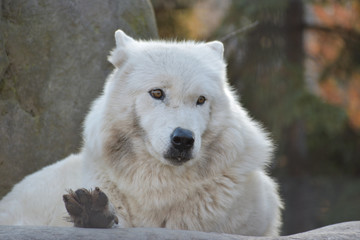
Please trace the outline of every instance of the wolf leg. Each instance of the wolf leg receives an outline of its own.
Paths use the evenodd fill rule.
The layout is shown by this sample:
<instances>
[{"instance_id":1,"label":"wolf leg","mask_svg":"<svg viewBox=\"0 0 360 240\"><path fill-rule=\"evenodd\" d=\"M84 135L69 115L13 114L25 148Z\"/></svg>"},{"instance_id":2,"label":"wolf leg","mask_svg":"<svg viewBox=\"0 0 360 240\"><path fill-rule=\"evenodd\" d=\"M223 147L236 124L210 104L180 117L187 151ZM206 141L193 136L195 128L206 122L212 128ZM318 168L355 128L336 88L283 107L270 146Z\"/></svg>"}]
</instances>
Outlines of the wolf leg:
<instances>
[{"instance_id":1,"label":"wolf leg","mask_svg":"<svg viewBox=\"0 0 360 240\"><path fill-rule=\"evenodd\" d=\"M68 194L63 195L63 199L66 208L75 227L94 228L111 228L115 223L118 224L118 219L113 208L110 203L106 194L97 187L93 190L79 189L74 192L71 190L69 190Z\"/></svg>"}]
</instances>

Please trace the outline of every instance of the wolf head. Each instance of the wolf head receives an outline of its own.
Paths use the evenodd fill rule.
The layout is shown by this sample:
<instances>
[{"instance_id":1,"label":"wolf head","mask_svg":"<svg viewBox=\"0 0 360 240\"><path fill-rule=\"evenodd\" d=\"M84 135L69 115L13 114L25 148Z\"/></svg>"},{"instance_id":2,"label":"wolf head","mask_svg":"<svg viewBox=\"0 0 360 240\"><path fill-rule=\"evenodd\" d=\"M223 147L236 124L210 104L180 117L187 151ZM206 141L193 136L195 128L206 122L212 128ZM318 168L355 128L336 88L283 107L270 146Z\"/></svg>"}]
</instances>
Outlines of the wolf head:
<instances>
[{"instance_id":1,"label":"wolf head","mask_svg":"<svg viewBox=\"0 0 360 240\"><path fill-rule=\"evenodd\" d=\"M185 42L139 41L127 36L123 31L119 30L115 32L116 47L111 53L108 59L115 67L115 71L108 80L105 92L114 124L120 126L126 126L123 121L135 121L136 128L141 129L141 143L137 144L138 153L143 146L149 154L165 164L180 165L198 158L201 154L202 146L202 137L208 129L212 117L213 105L221 99L224 94L225 70L225 64L223 60L223 44L217 41L206 43ZM132 138L131 133L126 133L127 137ZM134 128L134 124L128 127ZM126 132L127 129L120 129Z\"/></svg>"},{"instance_id":2,"label":"wolf head","mask_svg":"<svg viewBox=\"0 0 360 240\"><path fill-rule=\"evenodd\" d=\"M197 162L215 163L231 161L239 157L242 150L246 147L244 137L251 136L253 140L254 149L264 149L264 154L257 150L257 158L267 160L269 151L264 148L270 146L265 136L238 103L230 89L226 80L226 65L223 59L223 44L217 41L205 43L188 41L180 42L154 41L145 41L135 40L127 35L119 29L115 34L116 46L107 59L116 67L106 82L103 95L96 101L86 121L85 128L85 144L90 149L95 149L99 147L99 151L93 150L93 154L104 151L110 154L113 162L120 163L122 158L143 159L160 162L166 165L177 166L181 165L191 166ZM253 157L250 153L242 158ZM103 140L98 141L102 136ZM259 142L261 146L256 146ZM250 147L246 150L250 152Z\"/></svg>"}]
</instances>

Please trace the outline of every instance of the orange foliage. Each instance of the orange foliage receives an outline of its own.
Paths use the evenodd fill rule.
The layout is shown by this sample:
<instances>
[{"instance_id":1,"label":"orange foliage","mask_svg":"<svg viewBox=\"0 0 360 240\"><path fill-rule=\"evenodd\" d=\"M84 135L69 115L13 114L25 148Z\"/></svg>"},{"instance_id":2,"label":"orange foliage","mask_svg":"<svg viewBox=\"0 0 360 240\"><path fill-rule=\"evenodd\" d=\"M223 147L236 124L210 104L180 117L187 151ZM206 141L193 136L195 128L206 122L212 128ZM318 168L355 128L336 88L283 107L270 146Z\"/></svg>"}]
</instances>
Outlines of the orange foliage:
<instances>
[{"instance_id":1,"label":"orange foliage","mask_svg":"<svg viewBox=\"0 0 360 240\"><path fill-rule=\"evenodd\" d=\"M353 69L351 75L345 79L346 74L342 74L339 72L333 73L319 84L320 93L321 97L331 104L343 107L347 112L351 126L360 130L360 71ZM354 1L339 2L334 0L327 3L329 4L312 5L312 11L317 20L316 21L318 25L332 28L338 28L347 29L355 31L360 31L360 1ZM305 47L306 52L315 60L316 67L312 68L319 70L318 74L328 66L335 63L344 47L346 47L342 36L336 33L313 31L309 31ZM342 79L340 86L336 79Z\"/></svg>"},{"instance_id":2,"label":"orange foliage","mask_svg":"<svg viewBox=\"0 0 360 240\"><path fill-rule=\"evenodd\" d=\"M320 82L320 92L322 97L328 102L335 105L342 106L344 105L345 101L345 92L340 88L339 87L337 83L334 79L329 79L325 81L324 80L321 84Z\"/></svg>"},{"instance_id":3,"label":"orange foliage","mask_svg":"<svg viewBox=\"0 0 360 240\"><path fill-rule=\"evenodd\" d=\"M333 0L328 2L328 4L324 5L314 5L313 8L315 14L320 22L326 26L330 27L334 27L339 26L346 29L355 29L353 28L360 29L359 15L359 11L355 11L359 9L359 3L357 0L342 2L338 2Z\"/></svg>"},{"instance_id":4,"label":"orange foliage","mask_svg":"<svg viewBox=\"0 0 360 240\"><path fill-rule=\"evenodd\" d=\"M308 52L312 56L314 57L324 65L325 63L325 65L332 62L337 59L341 50L344 46L344 42L342 38L335 34L331 34L329 37L329 34L321 33L315 33L309 36L312 36L307 44L306 48Z\"/></svg>"},{"instance_id":5,"label":"orange foliage","mask_svg":"<svg viewBox=\"0 0 360 240\"><path fill-rule=\"evenodd\" d=\"M344 89L338 86L337 82L333 79L330 78L320 84L320 88L321 96L328 102L335 105L343 107L346 111L349 117L349 121L352 127L357 128L355 129L360 129L360 73L354 73L353 75Z\"/></svg>"},{"instance_id":6,"label":"orange foliage","mask_svg":"<svg viewBox=\"0 0 360 240\"><path fill-rule=\"evenodd\" d=\"M360 129L360 73L355 73L357 74L354 74L348 88L348 95L347 112L349 116L351 125L356 128Z\"/></svg>"}]
</instances>

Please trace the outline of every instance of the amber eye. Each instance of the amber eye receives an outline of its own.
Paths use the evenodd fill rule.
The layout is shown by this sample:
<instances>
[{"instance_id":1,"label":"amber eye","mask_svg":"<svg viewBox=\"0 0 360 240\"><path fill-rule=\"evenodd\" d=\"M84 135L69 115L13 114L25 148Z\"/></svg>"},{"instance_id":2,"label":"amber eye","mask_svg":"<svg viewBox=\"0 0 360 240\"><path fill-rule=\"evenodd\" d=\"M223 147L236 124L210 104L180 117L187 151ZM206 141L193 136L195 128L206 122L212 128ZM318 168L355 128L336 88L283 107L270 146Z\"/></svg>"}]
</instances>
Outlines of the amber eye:
<instances>
[{"instance_id":1,"label":"amber eye","mask_svg":"<svg viewBox=\"0 0 360 240\"><path fill-rule=\"evenodd\" d=\"M206 99L204 96L199 96L199 97L196 104L199 105L201 105L205 103Z\"/></svg>"},{"instance_id":2,"label":"amber eye","mask_svg":"<svg viewBox=\"0 0 360 240\"><path fill-rule=\"evenodd\" d=\"M149 90L149 94L154 98L160 100L164 99L165 95L163 91L164 90L158 89L154 89L150 91Z\"/></svg>"}]
</instances>

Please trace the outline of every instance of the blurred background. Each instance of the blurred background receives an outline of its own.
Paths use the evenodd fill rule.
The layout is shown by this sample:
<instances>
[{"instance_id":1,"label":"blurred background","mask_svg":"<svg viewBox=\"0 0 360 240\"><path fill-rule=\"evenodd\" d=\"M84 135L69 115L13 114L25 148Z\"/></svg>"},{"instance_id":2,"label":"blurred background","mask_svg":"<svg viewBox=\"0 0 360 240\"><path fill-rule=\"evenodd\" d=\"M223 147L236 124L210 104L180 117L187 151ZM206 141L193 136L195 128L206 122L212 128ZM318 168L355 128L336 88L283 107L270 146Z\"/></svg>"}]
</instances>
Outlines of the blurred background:
<instances>
[{"instance_id":1,"label":"blurred background","mask_svg":"<svg viewBox=\"0 0 360 240\"><path fill-rule=\"evenodd\" d=\"M113 68L106 60L107 55L114 46L113 34L118 27L134 38L196 39L201 41L220 40L225 44L225 57L228 63L228 78L240 96L242 104L249 110L251 116L260 121L270 133L277 146L273 163L268 170L279 182L281 194L286 206L283 215L283 235L301 232L335 223L360 219L360 1L356 0L255 0L113 0L91 1L72 0L54 1L32 0L0 0L0 198L10 191L13 185L27 175L70 154L78 151L81 147L82 122L92 101L101 92L104 81Z\"/></svg>"},{"instance_id":2,"label":"blurred background","mask_svg":"<svg viewBox=\"0 0 360 240\"><path fill-rule=\"evenodd\" d=\"M228 62L228 76L231 83L240 95L242 103L254 118L260 121L271 134L277 146L274 162L270 169L271 174L279 181L281 194L285 203L283 234L291 234L343 221L360 220L360 1L346 1L256 0L204 0L194 1L180 0L166 1L152 0L155 12L159 36L168 39L194 39L205 41L217 39L222 40L225 46L225 57Z\"/></svg>"}]
</instances>

